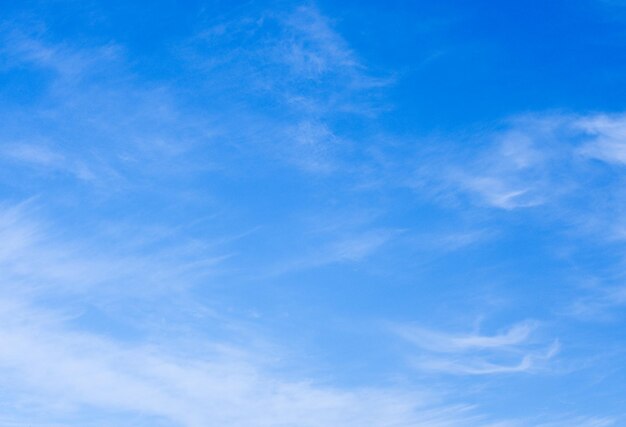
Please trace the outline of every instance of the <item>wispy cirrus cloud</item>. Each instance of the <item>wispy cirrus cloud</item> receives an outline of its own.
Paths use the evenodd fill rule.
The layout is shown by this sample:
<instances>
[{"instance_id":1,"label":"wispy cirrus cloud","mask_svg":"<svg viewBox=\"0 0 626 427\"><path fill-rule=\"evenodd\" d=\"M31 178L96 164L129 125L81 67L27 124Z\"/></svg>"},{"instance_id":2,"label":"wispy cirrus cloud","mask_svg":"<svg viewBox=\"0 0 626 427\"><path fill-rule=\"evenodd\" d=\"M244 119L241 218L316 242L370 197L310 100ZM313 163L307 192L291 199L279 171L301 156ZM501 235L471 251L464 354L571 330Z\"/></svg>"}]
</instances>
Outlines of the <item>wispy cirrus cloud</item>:
<instances>
[{"instance_id":1,"label":"wispy cirrus cloud","mask_svg":"<svg viewBox=\"0 0 626 427\"><path fill-rule=\"evenodd\" d=\"M282 260L274 266L270 268L268 274L272 276L309 270L336 264L353 263L359 263L374 255L386 244L390 242L398 235L398 231L382 229L368 229L352 232L317 245L313 248L301 250L299 254Z\"/></svg>"},{"instance_id":2,"label":"wispy cirrus cloud","mask_svg":"<svg viewBox=\"0 0 626 427\"><path fill-rule=\"evenodd\" d=\"M0 332L0 371L3 375L0 394L5 394L10 388L14 409L0 418L3 425L17 425L27 422L33 425L51 426L51 419L61 420L59 425L80 423L89 426L105 426L112 418L121 426L144 426L154 425L196 427L219 423L235 426L255 426L296 425L306 427L339 427L351 423L381 427L484 427L569 426L573 422L586 427L603 427L615 424L611 418L565 418L545 424L531 419L489 420L472 405L447 403L435 392L395 385L383 387L343 387L281 370L275 363L282 358L277 348L268 353L267 348L235 345L193 335L179 336L175 339L124 342L76 329L68 325L69 316L60 310L45 309L21 300L2 296L0 300L0 320L3 326ZM517 327L500 336L455 338L453 348L492 348L498 345L509 346L523 341L524 331ZM100 421L90 413L94 408L107 419Z\"/></svg>"},{"instance_id":3,"label":"wispy cirrus cloud","mask_svg":"<svg viewBox=\"0 0 626 427\"><path fill-rule=\"evenodd\" d=\"M264 339L249 331L238 329L246 339L237 340L232 328L228 339L219 340L194 328L183 328L171 315L169 328L177 329L176 337L163 332L164 326L152 325L150 314L138 308L150 301L154 286L168 285L160 291L172 305L185 294L192 281L174 250L163 256L119 256L118 250L101 244L92 235L89 239L92 251L86 252L80 244L54 235L24 206L3 209L0 219L0 266L4 273L0 295L0 351L0 395L9 395L12 408L0 421L6 424L27 422L44 425L54 419L67 424L104 425L114 418L119 425L175 425L193 427L216 423L243 426L299 425L304 426L342 426L353 423L377 426L446 427L467 426L486 427L493 424L469 405L443 403L435 393L395 385L368 387L344 387L311 379L305 374L296 375L278 362L284 358L277 346L256 345ZM113 317L121 327L135 330L146 321L151 326L130 340L78 326L84 307L97 301L128 309L128 293L119 290L135 285L137 292L132 292L132 313ZM363 247L355 248L341 250L341 257L362 257ZM211 318L227 327L229 322L221 313ZM107 419L101 423L93 418L94 409ZM55 305L41 304L46 298L55 298Z\"/></svg>"},{"instance_id":4,"label":"wispy cirrus cloud","mask_svg":"<svg viewBox=\"0 0 626 427\"><path fill-rule=\"evenodd\" d=\"M214 343L194 344L194 356L174 352L155 343L131 346L79 332L68 330L56 315L19 303L2 300L2 319L0 369L3 373L2 388L11 387L17 400L28 398L30 409L25 411L22 419L37 420L42 408L46 408L44 420L52 415L71 422L84 422L88 425L100 425L81 413L83 406L95 407L113 414L145 414L127 422L121 421L120 425L150 425L152 417L167 424L193 427L216 423L224 423L235 426L266 426L288 424L307 426L341 426L351 421L377 426L397 425L457 426L466 417L455 408L434 407L417 394L395 390L344 390L303 380L283 379L258 363L259 355Z\"/></svg>"},{"instance_id":5,"label":"wispy cirrus cloud","mask_svg":"<svg viewBox=\"0 0 626 427\"><path fill-rule=\"evenodd\" d=\"M548 113L515 117L502 124L499 129L462 137L468 146L457 153L444 143L441 151L425 154L417 170L414 186L416 190L450 204L465 204L478 208L491 208L508 212L532 210L545 213L547 218L558 219L561 223L609 240L619 239L623 225L621 218L623 209L622 178L619 170L623 165L623 147L625 139L625 121L622 115L593 114L583 115ZM461 144L457 139L453 144Z\"/></svg>"},{"instance_id":6,"label":"wispy cirrus cloud","mask_svg":"<svg viewBox=\"0 0 626 427\"><path fill-rule=\"evenodd\" d=\"M300 6L292 13L281 17L285 32L293 36L282 40L275 46L276 52L276 60L283 62L289 66L294 74L305 79L317 79L324 74L351 73L362 68L354 53L349 47L347 42L335 31L330 27L328 19L322 15L313 7Z\"/></svg>"},{"instance_id":7,"label":"wispy cirrus cloud","mask_svg":"<svg viewBox=\"0 0 626 427\"><path fill-rule=\"evenodd\" d=\"M616 420L612 418L590 417L574 417L568 418L563 418L559 420L546 423L537 424L537 427L560 427L570 425L574 425L578 427L606 427L616 425Z\"/></svg>"},{"instance_id":8,"label":"wispy cirrus cloud","mask_svg":"<svg viewBox=\"0 0 626 427\"><path fill-rule=\"evenodd\" d=\"M122 54L120 45L110 44L88 48L79 48L63 42L49 43L45 40L46 26L40 22L30 22L33 31L26 31L21 27L4 22L0 29L0 33L3 43L3 47L0 51L5 68L18 65L31 65L35 67L52 71L54 75L54 84L53 89L59 89L65 85L78 83L82 79L91 77L100 73L99 67L104 63L118 64Z\"/></svg>"},{"instance_id":9,"label":"wispy cirrus cloud","mask_svg":"<svg viewBox=\"0 0 626 427\"><path fill-rule=\"evenodd\" d=\"M591 321L605 321L610 320L616 317L620 311L619 309L626 305L626 286L619 284L614 284L615 280L597 280L590 286L585 286L580 289L578 293L579 295L564 308L564 313L580 319Z\"/></svg>"},{"instance_id":10,"label":"wispy cirrus cloud","mask_svg":"<svg viewBox=\"0 0 626 427\"><path fill-rule=\"evenodd\" d=\"M69 176L82 184L97 186L101 191L112 192L136 187L143 178L150 175L154 180L165 175L181 175L185 170L204 171L212 168L210 161L187 155L209 141L216 134L210 120L177 105L172 85L156 81L146 82L137 77L123 48L114 43L104 44L52 40L45 25L36 31L17 30L15 25L4 25L0 30L0 36L5 46L0 52L0 59L7 71L26 67L45 76L39 95L40 102L25 105L22 109L5 111L2 120L4 131L1 141L0 159L12 175L19 174L29 181L33 176L24 165L40 174L64 178ZM186 168L178 167L184 160Z\"/></svg>"},{"instance_id":11,"label":"wispy cirrus cloud","mask_svg":"<svg viewBox=\"0 0 626 427\"><path fill-rule=\"evenodd\" d=\"M435 188L442 193L451 193L468 199L470 203L506 210L511 210L541 206L554 200L565 192L571 191L572 182L558 179L565 162L572 162L572 152L567 149L567 141L562 139L560 124L561 117L526 117L516 118L504 125L505 129L467 137L468 149L462 151L463 162L456 163L457 154L446 152L442 154L448 158L432 177L439 184ZM427 166L423 166L419 176L432 173ZM430 160L437 165L442 161L436 157Z\"/></svg>"},{"instance_id":12,"label":"wispy cirrus cloud","mask_svg":"<svg viewBox=\"0 0 626 427\"><path fill-rule=\"evenodd\" d=\"M422 351L423 355L414 358L414 367L425 371L465 375L485 375L522 372L531 372L539 368L539 364L551 358L558 352L559 345L557 340L543 349L538 349L529 341L535 327L530 321L515 325L501 333L493 335L483 335L478 333L460 334L441 332L410 325L395 326L393 330L402 338Z\"/></svg>"},{"instance_id":13,"label":"wispy cirrus cloud","mask_svg":"<svg viewBox=\"0 0 626 427\"><path fill-rule=\"evenodd\" d=\"M583 156L594 159L617 165L622 165L626 164L626 116L622 115L611 115L600 114L591 116L582 117L573 122L573 127L580 130L588 139L579 149L579 153Z\"/></svg>"},{"instance_id":14,"label":"wispy cirrus cloud","mask_svg":"<svg viewBox=\"0 0 626 427\"><path fill-rule=\"evenodd\" d=\"M4 294L43 295L80 295L97 300L105 295L123 300L128 294L143 295L148 299L152 293L178 293L215 272L217 267L231 255L211 249L211 244L184 243L179 239L173 246L152 231L126 230L122 239L116 238L112 247L102 228L93 233L93 240L88 241L39 218L37 214L37 201L33 200L17 205L8 205L0 209L0 263L3 273L0 283ZM153 249L147 251L145 245L136 245L137 239L147 240ZM99 246L110 247L108 251L99 250Z\"/></svg>"},{"instance_id":15,"label":"wispy cirrus cloud","mask_svg":"<svg viewBox=\"0 0 626 427\"><path fill-rule=\"evenodd\" d=\"M393 83L393 79L385 76L379 78L357 54L337 30L335 23L313 5L291 7L281 12L262 9L230 20L208 19L204 27L179 47L179 54L188 61L190 74L198 77L200 86L209 80L213 84L205 89L212 94L216 83L230 91L231 96L228 102L239 118L227 131L248 141L253 137L241 130L242 122L247 130L253 133L256 148L269 155L308 173L323 174L351 169L344 160L355 146L337 127L337 122L349 117L359 120L370 119L385 109L380 89ZM269 105L273 114L259 114L258 104Z\"/></svg>"}]
</instances>

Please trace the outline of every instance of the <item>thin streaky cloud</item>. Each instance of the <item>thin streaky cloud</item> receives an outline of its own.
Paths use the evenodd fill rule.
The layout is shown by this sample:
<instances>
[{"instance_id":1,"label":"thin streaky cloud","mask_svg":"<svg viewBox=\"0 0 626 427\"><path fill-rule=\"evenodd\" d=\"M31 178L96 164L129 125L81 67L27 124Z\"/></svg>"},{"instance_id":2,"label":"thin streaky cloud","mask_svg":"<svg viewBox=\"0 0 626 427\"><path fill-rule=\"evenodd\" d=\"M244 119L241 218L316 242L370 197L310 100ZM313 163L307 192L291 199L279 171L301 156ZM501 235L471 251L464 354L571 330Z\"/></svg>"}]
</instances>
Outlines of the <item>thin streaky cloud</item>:
<instances>
[{"instance_id":1,"label":"thin streaky cloud","mask_svg":"<svg viewBox=\"0 0 626 427\"><path fill-rule=\"evenodd\" d=\"M524 322L512 326L499 334L489 335L483 335L478 333L458 334L436 331L412 325L395 325L392 329L399 337L405 340L418 350L418 357L411 356L413 366L422 371L464 375L485 375L530 372L536 372L542 363L552 358L558 353L560 346L558 341L548 344L543 344L544 348L539 347L531 341L532 335L537 326L531 322Z\"/></svg>"}]
</instances>

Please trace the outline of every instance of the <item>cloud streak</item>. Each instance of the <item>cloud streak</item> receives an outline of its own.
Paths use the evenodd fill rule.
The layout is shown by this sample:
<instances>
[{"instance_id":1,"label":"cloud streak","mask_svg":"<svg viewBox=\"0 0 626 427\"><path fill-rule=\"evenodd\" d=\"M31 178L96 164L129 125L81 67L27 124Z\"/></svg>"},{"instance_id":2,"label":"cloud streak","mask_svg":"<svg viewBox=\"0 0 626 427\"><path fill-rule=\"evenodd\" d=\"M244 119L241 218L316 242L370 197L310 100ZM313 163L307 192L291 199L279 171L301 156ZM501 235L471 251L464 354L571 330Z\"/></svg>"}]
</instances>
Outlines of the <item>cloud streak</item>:
<instances>
[{"instance_id":1,"label":"cloud streak","mask_svg":"<svg viewBox=\"0 0 626 427\"><path fill-rule=\"evenodd\" d=\"M426 352L424 356L417 358L414 365L421 370L451 374L472 375L482 375L524 372L532 372L538 368L538 363L548 360L555 356L560 347L557 340L543 350L529 350L528 345L535 326L529 322L519 324L514 325L504 332L494 335L468 334L451 334L408 325L394 327L394 331L402 338L414 346ZM502 360L510 360L518 358L518 362L509 362L505 364Z\"/></svg>"}]
</instances>

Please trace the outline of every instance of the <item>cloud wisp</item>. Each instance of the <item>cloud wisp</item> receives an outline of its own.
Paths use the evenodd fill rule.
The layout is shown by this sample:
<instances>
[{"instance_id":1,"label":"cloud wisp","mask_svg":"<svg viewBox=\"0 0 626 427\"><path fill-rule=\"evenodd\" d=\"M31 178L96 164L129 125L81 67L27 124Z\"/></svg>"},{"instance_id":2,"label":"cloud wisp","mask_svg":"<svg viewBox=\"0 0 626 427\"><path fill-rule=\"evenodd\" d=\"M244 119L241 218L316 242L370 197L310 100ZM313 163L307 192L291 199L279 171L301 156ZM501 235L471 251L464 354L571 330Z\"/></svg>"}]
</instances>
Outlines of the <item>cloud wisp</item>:
<instances>
[{"instance_id":1,"label":"cloud wisp","mask_svg":"<svg viewBox=\"0 0 626 427\"><path fill-rule=\"evenodd\" d=\"M123 270L116 262L116 257L101 249L97 256L71 250L64 244L46 237L46 228L27 218L27 206L19 206L4 211L0 225L1 244L0 264L7 275L2 279L3 290L0 294L0 366L2 377L0 393L5 395L10 391L13 408L2 421L7 425L28 421L46 423L53 420L84 425L107 425L91 418L93 409L117 420L117 425L171 425L198 427L213 424L244 426L296 425L310 427L356 425L426 427L487 426L487 421L468 406L441 403L435 394L400 386L347 388L308 379L305 375L287 374L276 361L284 358L280 354L252 344L244 346L213 338L193 329L176 336L145 333L130 341L76 327L76 307L101 295L110 304L114 293L116 304L125 307L126 294L113 290L126 283L143 283L141 291L133 296L135 308L150 297L146 284L170 282L166 294L170 296L185 294L188 280L177 270L167 276L153 272L170 268L159 257L127 258ZM43 307L38 301L52 297L59 299L63 294L74 295L66 304L58 302L55 309ZM132 322L133 328L144 321L137 312L131 319L117 318L117 322ZM37 265L24 265L25 251L37 260Z\"/></svg>"},{"instance_id":2,"label":"cloud wisp","mask_svg":"<svg viewBox=\"0 0 626 427\"><path fill-rule=\"evenodd\" d=\"M410 325L396 326L393 329L399 336L425 354L414 358L414 366L420 370L434 372L463 375L485 375L535 371L539 369L541 364L555 356L559 349L558 341L555 341L546 348L538 349L529 342L535 326L528 321L511 327L502 333L494 335L468 334L455 334L441 332Z\"/></svg>"}]
</instances>

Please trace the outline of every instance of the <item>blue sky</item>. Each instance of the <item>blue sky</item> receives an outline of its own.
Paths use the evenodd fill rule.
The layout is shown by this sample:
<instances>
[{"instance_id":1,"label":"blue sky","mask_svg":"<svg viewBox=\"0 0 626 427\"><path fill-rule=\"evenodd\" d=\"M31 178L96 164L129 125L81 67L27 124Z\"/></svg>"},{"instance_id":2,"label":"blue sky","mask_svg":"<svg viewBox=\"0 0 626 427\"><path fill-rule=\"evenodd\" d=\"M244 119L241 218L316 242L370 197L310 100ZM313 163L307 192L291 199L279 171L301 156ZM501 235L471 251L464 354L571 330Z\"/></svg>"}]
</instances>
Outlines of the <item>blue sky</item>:
<instances>
[{"instance_id":1,"label":"blue sky","mask_svg":"<svg viewBox=\"0 0 626 427\"><path fill-rule=\"evenodd\" d=\"M2 2L0 12L0 426L361 427L605 427L626 425L626 217L626 3L617 0L517 1L396 1L385 2L201 1L44 1Z\"/></svg>"}]
</instances>

